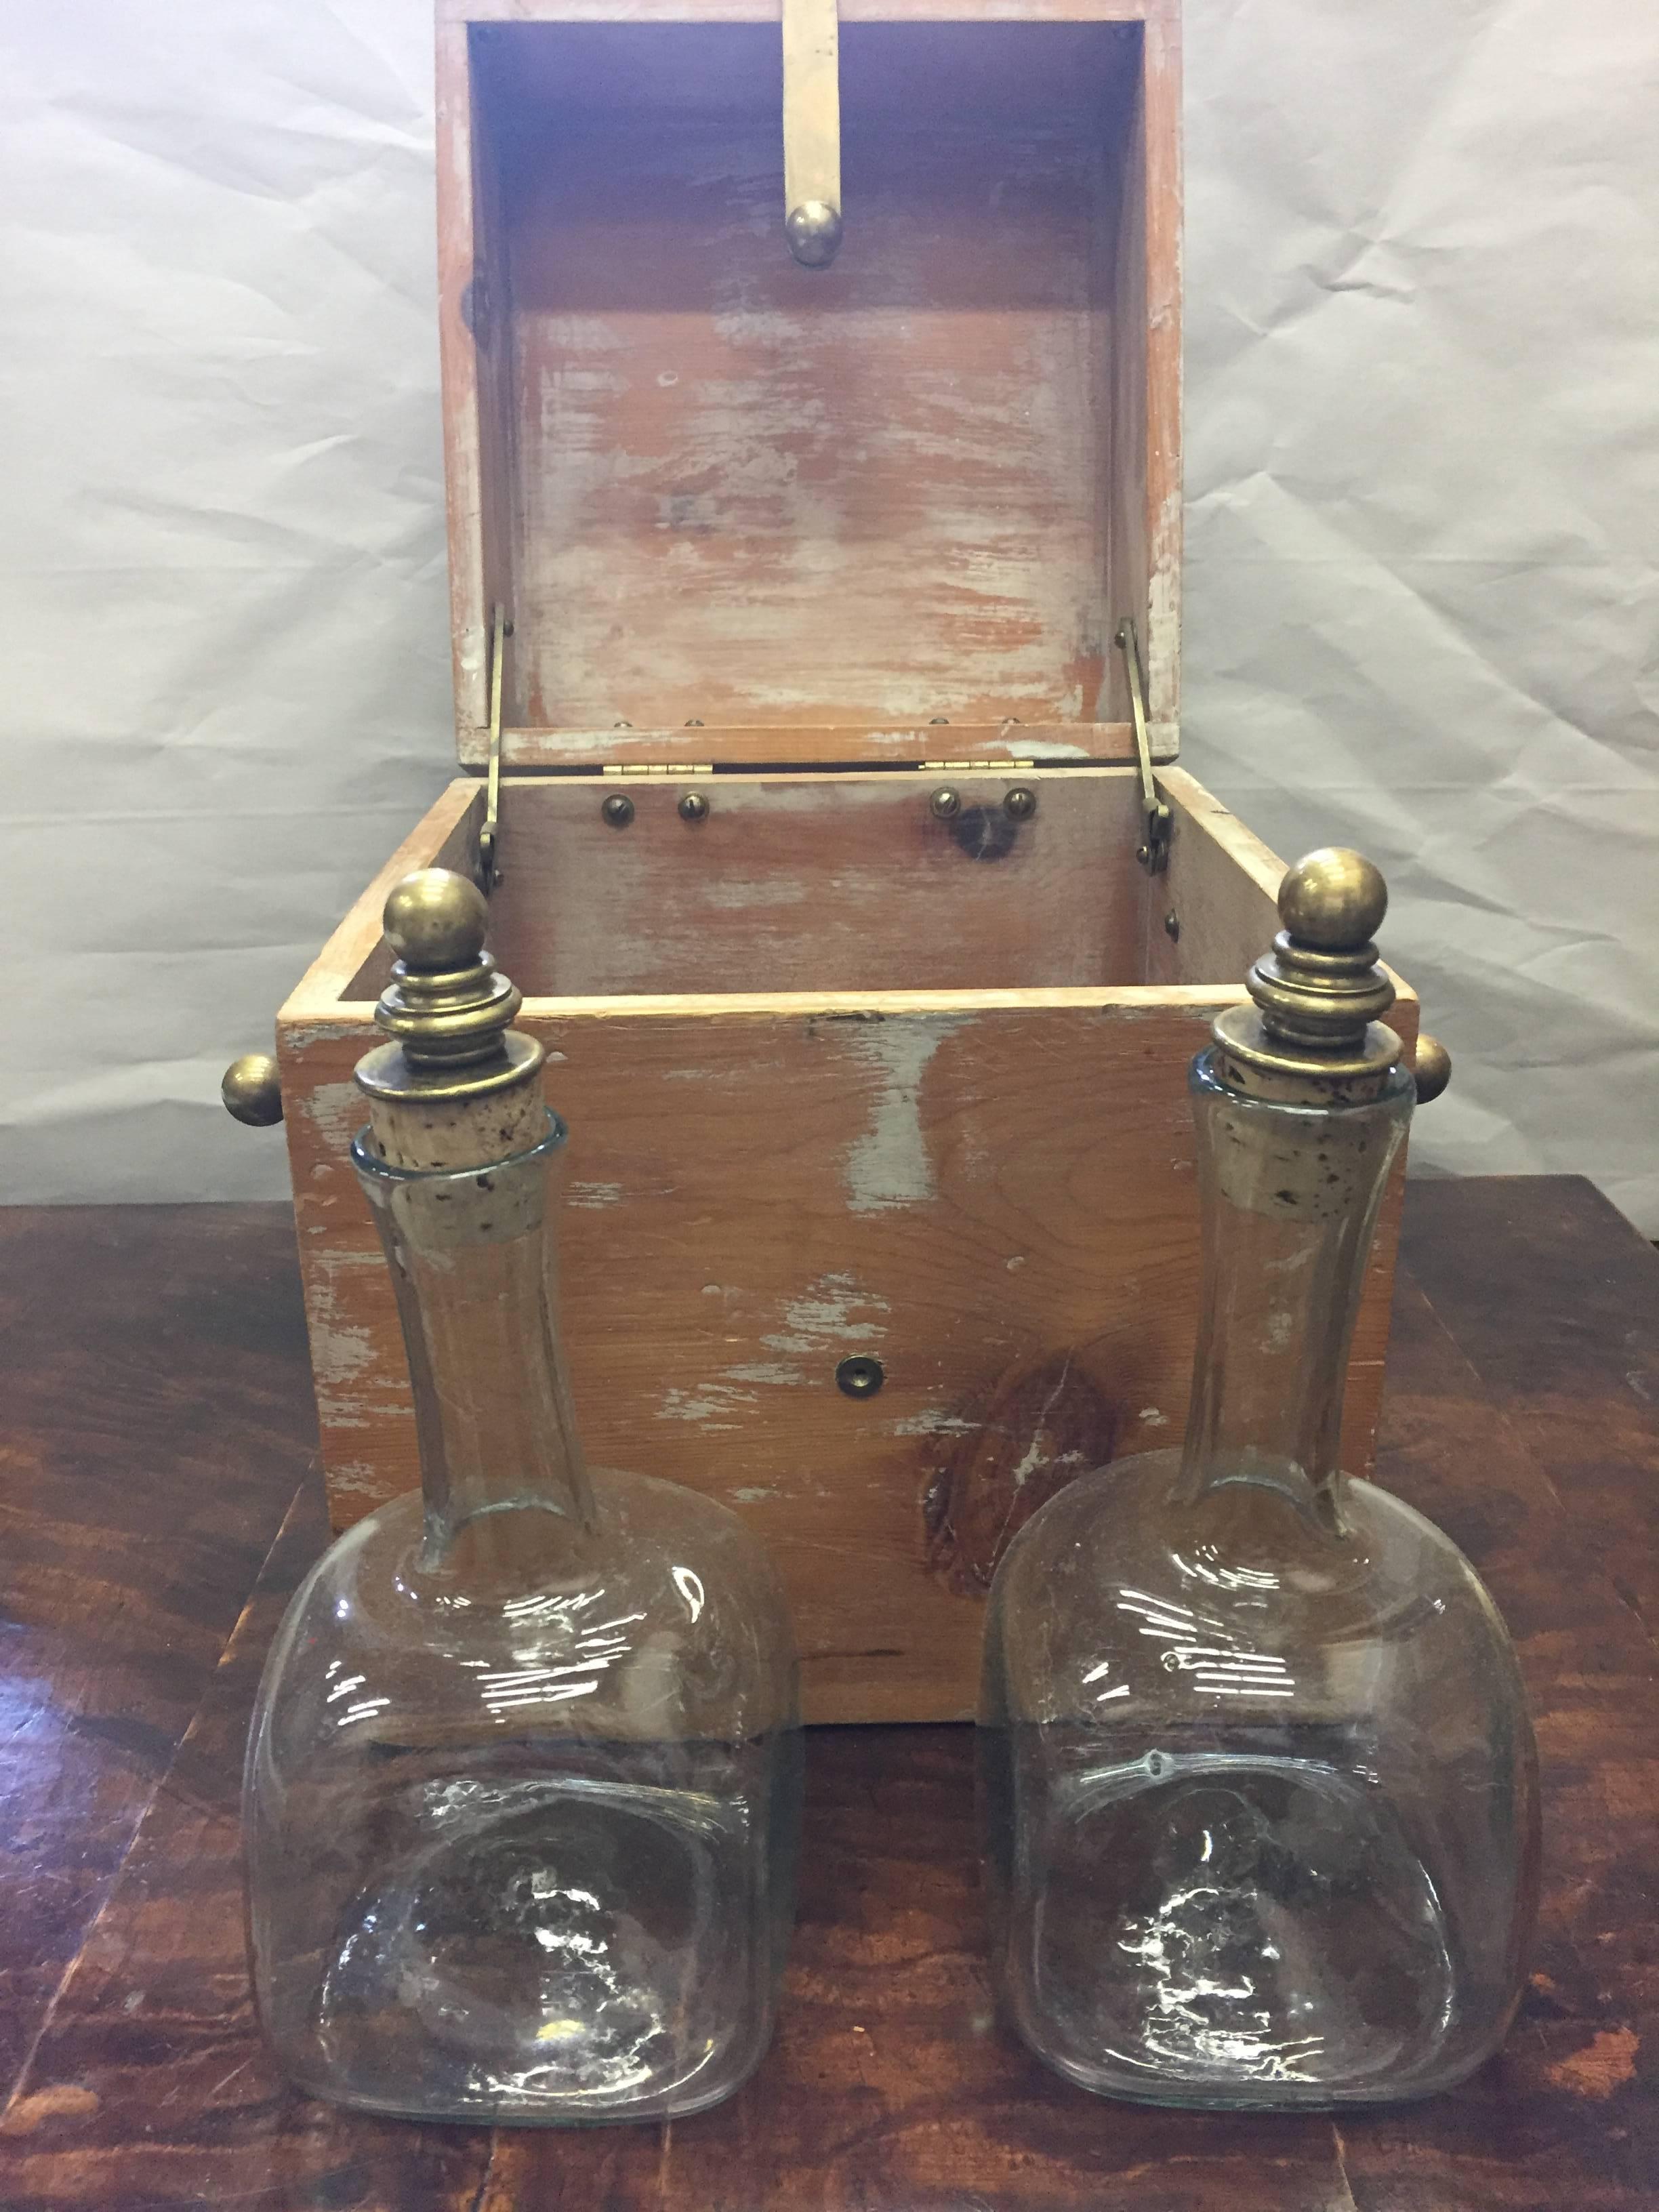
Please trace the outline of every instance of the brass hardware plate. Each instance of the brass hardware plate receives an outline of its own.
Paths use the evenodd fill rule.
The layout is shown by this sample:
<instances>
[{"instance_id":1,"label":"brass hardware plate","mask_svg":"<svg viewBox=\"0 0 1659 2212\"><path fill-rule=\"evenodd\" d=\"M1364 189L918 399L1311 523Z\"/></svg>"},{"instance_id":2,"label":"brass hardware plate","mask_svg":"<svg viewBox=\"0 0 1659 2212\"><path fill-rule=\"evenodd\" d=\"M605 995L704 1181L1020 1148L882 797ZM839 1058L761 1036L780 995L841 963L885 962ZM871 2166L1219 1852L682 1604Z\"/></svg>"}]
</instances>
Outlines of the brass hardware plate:
<instances>
[{"instance_id":1,"label":"brass hardware plate","mask_svg":"<svg viewBox=\"0 0 1659 2212\"><path fill-rule=\"evenodd\" d=\"M1167 867L1172 826L1172 810L1158 795L1152 763L1146 709L1143 676L1136 630L1132 618L1125 617L1118 625L1115 641L1124 657L1139 775L1140 782L1143 819L1142 841L1137 849L1137 859L1149 874L1158 875Z\"/></svg>"},{"instance_id":2,"label":"brass hardware plate","mask_svg":"<svg viewBox=\"0 0 1659 2212\"><path fill-rule=\"evenodd\" d=\"M496 604L494 611L489 687L489 740L485 817L479 834L479 888L487 895L502 881L498 862L504 643L511 629L502 605Z\"/></svg>"}]
</instances>

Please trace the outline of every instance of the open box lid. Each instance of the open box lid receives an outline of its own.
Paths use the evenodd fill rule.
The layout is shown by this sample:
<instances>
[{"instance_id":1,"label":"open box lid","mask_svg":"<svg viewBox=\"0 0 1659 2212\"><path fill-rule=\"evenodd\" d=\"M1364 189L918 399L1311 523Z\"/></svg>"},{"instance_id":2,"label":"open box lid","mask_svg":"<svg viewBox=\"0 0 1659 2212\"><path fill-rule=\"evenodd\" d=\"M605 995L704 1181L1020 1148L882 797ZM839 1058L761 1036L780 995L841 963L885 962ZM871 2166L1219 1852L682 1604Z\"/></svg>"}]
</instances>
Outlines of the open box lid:
<instances>
[{"instance_id":1,"label":"open box lid","mask_svg":"<svg viewBox=\"0 0 1659 2212\"><path fill-rule=\"evenodd\" d=\"M1176 754L1179 628L1179 52L1176 0L1041 0L1013 18L998 1L844 0L440 0L438 214L458 751L467 768L488 763L495 611L501 610L501 759L507 769L1126 761L1134 757L1121 622L1135 625L1154 756ZM845 240L830 266L799 266L784 235L786 136L794 181L823 151L839 160ZM787 132L783 53L793 34Z\"/></svg>"}]
</instances>

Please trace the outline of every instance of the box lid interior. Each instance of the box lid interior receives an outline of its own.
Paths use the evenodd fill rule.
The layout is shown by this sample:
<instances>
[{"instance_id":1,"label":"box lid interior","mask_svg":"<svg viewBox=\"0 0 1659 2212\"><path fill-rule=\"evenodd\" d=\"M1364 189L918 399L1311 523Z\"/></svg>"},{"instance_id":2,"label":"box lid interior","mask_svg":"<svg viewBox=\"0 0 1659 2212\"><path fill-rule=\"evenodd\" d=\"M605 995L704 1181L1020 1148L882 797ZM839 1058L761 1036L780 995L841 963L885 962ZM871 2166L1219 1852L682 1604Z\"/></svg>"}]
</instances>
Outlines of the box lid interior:
<instances>
[{"instance_id":1,"label":"box lid interior","mask_svg":"<svg viewBox=\"0 0 1659 2212\"><path fill-rule=\"evenodd\" d=\"M459 755L474 766L487 757L491 611L506 610L501 712L507 766L1127 757L1128 696L1112 633L1125 614L1138 623L1158 752L1174 752L1174 302L1173 214L1148 222L1148 149L1156 139L1173 190L1173 143L1148 94L1145 27L1119 21L848 21L840 33L844 246L828 270L798 266L783 240L780 38L772 23L491 21L465 31L465 117L452 117L444 231Z\"/></svg>"}]
</instances>

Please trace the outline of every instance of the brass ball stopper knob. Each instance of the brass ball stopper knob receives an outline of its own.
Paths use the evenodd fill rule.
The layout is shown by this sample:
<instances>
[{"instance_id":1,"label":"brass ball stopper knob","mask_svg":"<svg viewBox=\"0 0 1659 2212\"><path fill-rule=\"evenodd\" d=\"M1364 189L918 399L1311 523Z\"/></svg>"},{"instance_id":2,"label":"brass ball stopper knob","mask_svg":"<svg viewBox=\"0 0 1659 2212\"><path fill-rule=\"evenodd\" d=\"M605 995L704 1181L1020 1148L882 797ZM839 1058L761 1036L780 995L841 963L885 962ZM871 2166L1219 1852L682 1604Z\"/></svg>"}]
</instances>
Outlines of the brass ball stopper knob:
<instances>
[{"instance_id":1,"label":"brass ball stopper knob","mask_svg":"<svg viewBox=\"0 0 1659 2212\"><path fill-rule=\"evenodd\" d=\"M1350 849L1328 848L1310 854L1285 874L1278 894L1278 910L1287 935L1298 945L1322 951L1350 952L1369 948L1387 913L1388 889L1381 872L1365 857Z\"/></svg>"},{"instance_id":2,"label":"brass ball stopper knob","mask_svg":"<svg viewBox=\"0 0 1659 2212\"><path fill-rule=\"evenodd\" d=\"M400 881L388 896L382 915L386 939L400 962L409 969L430 973L459 969L475 963L483 951L489 922L489 906L475 883L454 872L437 867L416 872Z\"/></svg>"},{"instance_id":3,"label":"brass ball stopper knob","mask_svg":"<svg viewBox=\"0 0 1659 2212\"><path fill-rule=\"evenodd\" d=\"M410 874L393 887L382 912L385 936L396 957L390 982L376 1006L376 1024L391 1042L367 1054L356 1071L358 1084L373 1099L459 1103L528 1085L544 1063L544 1049L535 1040L511 1029L523 997L483 947L491 911L474 881L453 871L432 867Z\"/></svg>"}]
</instances>

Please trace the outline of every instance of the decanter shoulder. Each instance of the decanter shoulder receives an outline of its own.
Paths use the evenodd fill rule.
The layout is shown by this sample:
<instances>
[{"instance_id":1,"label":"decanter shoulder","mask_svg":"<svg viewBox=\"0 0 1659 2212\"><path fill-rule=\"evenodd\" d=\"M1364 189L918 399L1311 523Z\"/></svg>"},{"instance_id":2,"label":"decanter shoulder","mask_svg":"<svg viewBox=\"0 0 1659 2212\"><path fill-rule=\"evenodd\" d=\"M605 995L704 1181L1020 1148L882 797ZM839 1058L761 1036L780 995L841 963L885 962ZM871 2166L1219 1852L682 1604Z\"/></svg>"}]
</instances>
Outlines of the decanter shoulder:
<instances>
[{"instance_id":1,"label":"decanter shoulder","mask_svg":"<svg viewBox=\"0 0 1659 2212\"><path fill-rule=\"evenodd\" d=\"M343 1533L313 1569L291 1605L269 1663L266 1686L321 1734L328 1710L366 1708L377 1700L486 1710L537 1724L755 1735L793 1721L795 1691L792 1637L780 1584L763 1546L727 1508L683 1487L629 1473L594 1472L594 1525L584 1531L534 1505L490 1515L494 1552L488 1575L465 1557L465 1536L437 1563L425 1558L420 1494L401 1496Z\"/></svg>"},{"instance_id":2,"label":"decanter shoulder","mask_svg":"<svg viewBox=\"0 0 1659 2212\"><path fill-rule=\"evenodd\" d=\"M1182 1484L1180 1453L1168 1450L1119 1463L1077 1480L1035 1516L1006 1553L994 1583L987 1637L1008 1700L1031 1717L1093 1711L1100 1700L1179 1678L1231 1694L1245 1678L1267 1688L1271 1654L1288 1683L1318 1664L1352 1668L1361 1649L1378 1665L1387 1652L1411 1653L1410 1668L1442 1681L1511 1680L1516 1665L1504 1626L1470 1564L1447 1535L1394 1495L1360 1480L1341 1484L1328 1521L1272 1486L1229 1485L1189 1498Z\"/></svg>"}]
</instances>

